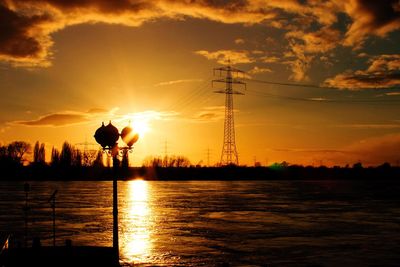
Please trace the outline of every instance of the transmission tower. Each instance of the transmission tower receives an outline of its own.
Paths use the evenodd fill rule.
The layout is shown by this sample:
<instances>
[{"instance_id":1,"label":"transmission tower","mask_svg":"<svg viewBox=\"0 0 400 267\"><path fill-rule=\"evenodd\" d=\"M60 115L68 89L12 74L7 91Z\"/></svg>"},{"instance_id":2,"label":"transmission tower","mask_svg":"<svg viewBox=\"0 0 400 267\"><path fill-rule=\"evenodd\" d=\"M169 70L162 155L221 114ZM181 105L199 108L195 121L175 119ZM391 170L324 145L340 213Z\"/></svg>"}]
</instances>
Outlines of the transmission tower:
<instances>
[{"instance_id":1,"label":"transmission tower","mask_svg":"<svg viewBox=\"0 0 400 267\"><path fill-rule=\"evenodd\" d=\"M233 95L245 95L241 92L233 90L233 84L238 84L243 85L246 87L245 83L239 80L234 78L232 74L236 74L236 78L241 74L244 76L244 72L238 69L236 69L230 66L230 62L228 62L228 65L223 67L218 68L214 68L214 76L216 71L219 71L219 75L221 78L224 73L226 75L222 78L212 80L212 85L214 82L223 83L226 85L224 90L213 91L216 93L225 94L225 109L224 132L224 137L221 157L220 164L223 165L232 165L230 164L238 165L239 162L238 157L238 153L236 148L235 139L234 114L233 103Z\"/></svg>"}]
</instances>

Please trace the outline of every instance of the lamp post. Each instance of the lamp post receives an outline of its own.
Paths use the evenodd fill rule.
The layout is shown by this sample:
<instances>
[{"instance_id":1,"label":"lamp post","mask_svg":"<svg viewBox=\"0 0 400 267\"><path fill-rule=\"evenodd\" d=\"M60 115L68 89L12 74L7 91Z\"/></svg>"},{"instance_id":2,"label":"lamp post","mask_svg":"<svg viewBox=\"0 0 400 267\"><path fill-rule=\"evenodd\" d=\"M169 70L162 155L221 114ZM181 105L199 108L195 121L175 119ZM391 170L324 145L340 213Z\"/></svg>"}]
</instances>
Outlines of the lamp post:
<instances>
[{"instance_id":1,"label":"lamp post","mask_svg":"<svg viewBox=\"0 0 400 267\"><path fill-rule=\"evenodd\" d=\"M109 125L105 126L103 122L101 127L96 130L94 137L97 143L101 145L103 151L113 158L113 167L114 171L113 180L113 247L116 259L118 264L119 258L119 250L118 227L118 199L117 176L117 170L119 163L118 157L122 151L122 154L132 151L133 147L132 148L133 144L137 142L139 135L133 131L131 127L127 126L119 133L118 129L112 125L110 120ZM120 136L126 146L118 147L118 141Z\"/></svg>"}]
</instances>

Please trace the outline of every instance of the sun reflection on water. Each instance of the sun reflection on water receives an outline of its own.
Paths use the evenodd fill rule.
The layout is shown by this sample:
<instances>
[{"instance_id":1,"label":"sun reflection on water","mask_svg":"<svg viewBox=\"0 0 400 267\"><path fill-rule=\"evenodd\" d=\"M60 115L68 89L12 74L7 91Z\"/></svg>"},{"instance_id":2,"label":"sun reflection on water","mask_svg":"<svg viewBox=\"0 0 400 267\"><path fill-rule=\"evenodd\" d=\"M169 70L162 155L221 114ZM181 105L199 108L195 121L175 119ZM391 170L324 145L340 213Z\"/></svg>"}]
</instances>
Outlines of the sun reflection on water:
<instances>
[{"instance_id":1,"label":"sun reflection on water","mask_svg":"<svg viewBox=\"0 0 400 267\"><path fill-rule=\"evenodd\" d=\"M125 261L137 263L142 263L146 262L150 255L151 245L150 232L150 226L151 210L148 202L149 194L148 183L143 180L135 180L129 182L126 194L124 215L122 219L122 246L121 248L124 260Z\"/></svg>"}]
</instances>

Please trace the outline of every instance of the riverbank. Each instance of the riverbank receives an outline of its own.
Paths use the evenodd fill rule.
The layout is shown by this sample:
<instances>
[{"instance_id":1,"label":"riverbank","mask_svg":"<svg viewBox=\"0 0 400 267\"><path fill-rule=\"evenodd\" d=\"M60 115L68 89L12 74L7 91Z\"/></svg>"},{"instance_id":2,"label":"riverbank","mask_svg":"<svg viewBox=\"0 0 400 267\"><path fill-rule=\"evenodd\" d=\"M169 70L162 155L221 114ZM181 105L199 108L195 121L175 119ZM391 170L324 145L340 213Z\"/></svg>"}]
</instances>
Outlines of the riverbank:
<instances>
[{"instance_id":1,"label":"riverbank","mask_svg":"<svg viewBox=\"0 0 400 267\"><path fill-rule=\"evenodd\" d=\"M363 167L335 167L331 168L325 167L306 167L294 165L290 166L254 167L231 166L223 167L145 167L134 167L113 169L105 167L86 167L54 168L50 166L45 165L41 166L25 166L11 169L3 168L0 169L2 174L0 180L9 181L24 181L28 180L37 181L62 181L67 180L86 181L108 181L118 177L118 180L128 180L140 178L147 180L256 180L395 180L400 178L400 167L392 167L389 165L384 165L377 167L361 168Z\"/></svg>"}]
</instances>

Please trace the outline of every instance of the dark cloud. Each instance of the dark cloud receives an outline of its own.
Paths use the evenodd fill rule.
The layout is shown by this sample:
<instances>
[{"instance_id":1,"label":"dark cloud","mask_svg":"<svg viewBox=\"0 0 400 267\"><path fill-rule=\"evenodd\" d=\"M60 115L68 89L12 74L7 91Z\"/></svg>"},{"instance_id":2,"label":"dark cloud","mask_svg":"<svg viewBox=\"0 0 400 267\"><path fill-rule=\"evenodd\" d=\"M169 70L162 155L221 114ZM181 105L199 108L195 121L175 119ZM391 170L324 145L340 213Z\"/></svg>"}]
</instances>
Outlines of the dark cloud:
<instances>
[{"instance_id":1,"label":"dark cloud","mask_svg":"<svg viewBox=\"0 0 400 267\"><path fill-rule=\"evenodd\" d=\"M23 60L26 58L38 59L44 55L41 54L46 53L46 44L42 41L40 36L35 36L32 32L32 25L37 25L50 20L46 15L36 15L29 17L24 16L17 13L3 5L0 4L0 59L13 58Z\"/></svg>"},{"instance_id":2,"label":"dark cloud","mask_svg":"<svg viewBox=\"0 0 400 267\"><path fill-rule=\"evenodd\" d=\"M85 122L89 119L85 115L81 114L50 114L45 116L44 116L36 120L24 121L18 121L14 123L16 124L28 126L63 126L80 123Z\"/></svg>"},{"instance_id":3,"label":"dark cloud","mask_svg":"<svg viewBox=\"0 0 400 267\"><path fill-rule=\"evenodd\" d=\"M365 39L369 35L375 35L383 37L388 33L392 31L400 28L400 4L398 0L382 0L378 1L372 0L357 0L355 1L348 1L345 5L345 10L350 17L352 18L353 22L350 26L346 34L346 38L344 42L344 45L360 47Z\"/></svg>"}]
</instances>

